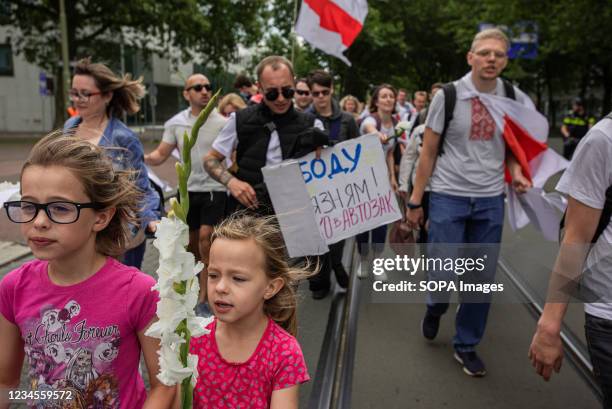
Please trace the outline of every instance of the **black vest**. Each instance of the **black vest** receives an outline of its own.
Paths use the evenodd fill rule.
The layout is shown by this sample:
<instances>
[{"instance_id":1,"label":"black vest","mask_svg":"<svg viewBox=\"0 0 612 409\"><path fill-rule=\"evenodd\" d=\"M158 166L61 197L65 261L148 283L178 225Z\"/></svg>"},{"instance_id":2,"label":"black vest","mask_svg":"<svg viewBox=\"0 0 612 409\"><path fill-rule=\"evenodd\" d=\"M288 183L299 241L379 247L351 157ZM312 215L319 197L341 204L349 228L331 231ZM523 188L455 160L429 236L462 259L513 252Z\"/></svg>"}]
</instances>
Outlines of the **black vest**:
<instances>
[{"instance_id":1,"label":"black vest","mask_svg":"<svg viewBox=\"0 0 612 409\"><path fill-rule=\"evenodd\" d=\"M238 140L236 158L238 169L236 173L237 178L255 186L263 183L263 176L261 170L266 164L266 157L271 134L274 129L278 132L283 160L303 155L303 152L299 152L298 139L299 134L314 125L314 115L295 111L293 106L284 114L274 114L263 102L249 107L236 113L236 131Z\"/></svg>"}]
</instances>

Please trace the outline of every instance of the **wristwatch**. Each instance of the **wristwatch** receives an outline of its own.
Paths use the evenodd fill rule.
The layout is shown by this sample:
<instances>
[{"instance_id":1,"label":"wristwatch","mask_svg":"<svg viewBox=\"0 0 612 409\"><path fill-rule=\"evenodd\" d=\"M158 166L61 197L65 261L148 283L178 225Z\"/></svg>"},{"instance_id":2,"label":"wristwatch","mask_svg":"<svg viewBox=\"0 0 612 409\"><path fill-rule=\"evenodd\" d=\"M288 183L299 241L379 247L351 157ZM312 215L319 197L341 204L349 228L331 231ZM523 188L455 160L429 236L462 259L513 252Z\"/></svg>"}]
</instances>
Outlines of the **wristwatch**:
<instances>
[{"instance_id":1,"label":"wristwatch","mask_svg":"<svg viewBox=\"0 0 612 409\"><path fill-rule=\"evenodd\" d=\"M416 204L409 201L406 203L406 207L409 209L414 210L412 209L417 209L422 207L422 204Z\"/></svg>"}]
</instances>

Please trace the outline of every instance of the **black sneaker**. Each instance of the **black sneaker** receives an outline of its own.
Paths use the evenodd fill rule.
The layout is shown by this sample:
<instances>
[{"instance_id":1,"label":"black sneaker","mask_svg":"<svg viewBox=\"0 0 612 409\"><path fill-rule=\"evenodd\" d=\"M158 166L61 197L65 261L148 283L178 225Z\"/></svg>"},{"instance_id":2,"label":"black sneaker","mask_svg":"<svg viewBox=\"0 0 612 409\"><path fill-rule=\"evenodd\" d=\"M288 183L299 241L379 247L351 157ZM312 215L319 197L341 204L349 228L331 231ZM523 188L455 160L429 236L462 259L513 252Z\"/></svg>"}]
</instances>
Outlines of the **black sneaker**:
<instances>
[{"instance_id":1,"label":"black sneaker","mask_svg":"<svg viewBox=\"0 0 612 409\"><path fill-rule=\"evenodd\" d=\"M430 340L434 340L437 335L439 328L440 320L441 316L435 316L431 314L427 311L421 323L422 334L426 339Z\"/></svg>"},{"instance_id":2,"label":"black sneaker","mask_svg":"<svg viewBox=\"0 0 612 409\"><path fill-rule=\"evenodd\" d=\"M486 371L485 366L483 362L478 356L475 351L462 352L456 351L454 355L455 358L459 363L463 365L463 371L467 374L474 377L481 377L485 375Z\"/></svg>"},{"instance_id":3,"label":"black sneaker","mask_svg":"<svg viewBox=\"0 0 612 409\"><path fill-rule=\"evenodd\" d=\"M342 264L339 264L333 267L333 269L335 274L336 280L338 284L341 288L345 289L348 287L349 281L349 276L344 267Z\"/></svg>"},{"instance_id":4,"label":"black sneaker","mask_svg":"<svg viewBox=\"0 0 612 409\"><path fill-rule=\"evenodd\" d=\"M329 288L325 288L325 289L312 290L312 298L316 300L322 299L326 297L328 294L330 290Z\"/></svg>"}]
</instances>

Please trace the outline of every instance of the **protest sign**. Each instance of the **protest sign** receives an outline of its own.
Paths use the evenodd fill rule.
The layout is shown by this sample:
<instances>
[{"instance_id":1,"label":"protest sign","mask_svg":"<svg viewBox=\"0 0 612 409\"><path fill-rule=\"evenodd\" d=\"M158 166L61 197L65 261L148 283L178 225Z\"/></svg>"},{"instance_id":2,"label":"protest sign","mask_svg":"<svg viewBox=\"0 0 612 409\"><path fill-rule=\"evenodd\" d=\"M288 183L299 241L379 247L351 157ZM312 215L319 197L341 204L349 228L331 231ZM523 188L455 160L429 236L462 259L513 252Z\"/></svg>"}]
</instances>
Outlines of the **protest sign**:
<instances>
[{"instance_id":1,"label":"protest sign","mask_svg":"<svg viewBox=\"0 0 612 409\"><path fill-rule=\"evenodd\" d=\"M316 158L314 152L296 160L288 160L276 165L263 168L262 172L291 257L322 254L328 251L328 245L402 218L394 192L390 187L386 162L380 140L376 134L370 134L340 143L323 151L320 158Z\"/></svg>"}]
</instances>

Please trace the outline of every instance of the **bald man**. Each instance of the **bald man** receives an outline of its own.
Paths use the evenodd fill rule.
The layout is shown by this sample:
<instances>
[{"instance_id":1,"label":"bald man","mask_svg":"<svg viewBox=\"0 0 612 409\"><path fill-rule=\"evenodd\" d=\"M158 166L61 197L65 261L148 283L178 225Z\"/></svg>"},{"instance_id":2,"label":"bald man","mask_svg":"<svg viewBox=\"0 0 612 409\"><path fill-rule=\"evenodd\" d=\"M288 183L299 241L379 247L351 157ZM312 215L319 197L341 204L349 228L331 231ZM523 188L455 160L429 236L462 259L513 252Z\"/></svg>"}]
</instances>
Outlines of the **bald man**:
<instances>
[{"instance_id":1,"label":"bald man","mask_svg":"<svg viewBox=\"0 0 612 409\"><path fill-rule=\"evenodd\" d=\"M199 130L197 142L191 152L192 168L187 186L189 195L190 206L187 218L189 227L189 247L197 258L207 265L213 226L219 223L224 216L227 197L226 187L209 176L204 169L202 163L202 158L211 148L212 143L225 124L226 118L219 114L215 108L211 113L208 119ZM190 132L199 114L209 101L212 94L212 88L208 79L203 74L194 74L187 79L182 95L189 104L188 108L178 113L164 124L164 131L161 143L154 151L149 154L145 155L145 163L155 166L163 163L177 146L182 149L184 131ZM201 294L200 301L204 301L205 295L206 274L200 274L200 280Z\"/></svg>"}]
</instances>

